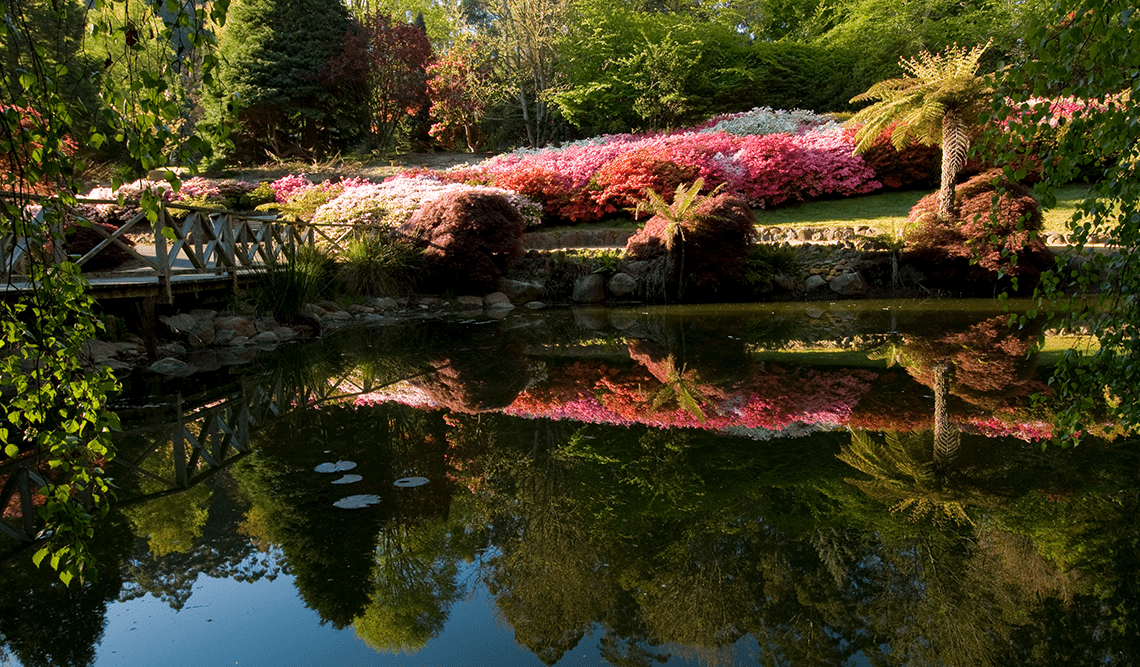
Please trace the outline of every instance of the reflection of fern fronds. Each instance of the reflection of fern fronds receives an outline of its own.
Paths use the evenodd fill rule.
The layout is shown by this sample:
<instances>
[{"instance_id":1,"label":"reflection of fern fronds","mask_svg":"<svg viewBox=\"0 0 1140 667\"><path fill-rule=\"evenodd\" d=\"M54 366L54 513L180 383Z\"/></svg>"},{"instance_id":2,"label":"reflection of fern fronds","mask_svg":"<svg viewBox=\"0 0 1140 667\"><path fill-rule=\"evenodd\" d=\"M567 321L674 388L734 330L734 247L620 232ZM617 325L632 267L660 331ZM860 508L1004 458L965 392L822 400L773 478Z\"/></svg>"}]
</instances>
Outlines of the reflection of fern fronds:
<instances>
[{"instance_id":1,"label":"reflection of fern fronds","mask_svg":"<svg viewBox=\"0 0 1140 667\"><path fill-rule=\"evenodd\" d=\"M916 522L929 516L935 525L943 525L950 521L964 526L973 524L966 511L967 505L985 505L992 504L987 494L967 487L954 487L946 484L933 463L933 441L931 432L911 433L888 432L880 443L866 431L852 431L850 446L841 448L839 459L873 478L872 480L845 479L871 497L895 502L890 511L906 513L909 520Z\"/></svg>"},{"instance_id":2,"label":"reflection of fern fronds","mask_svg":"<svg viewBox=\"0 0 1140 667\"><path fill-rule=\"evenodd\" d=\"M657 390L651 399L649 409L654 412L671 400L675 399L680 407L703 423L707 418L701 407L701 403L708 403L709 399L700 391L697 383L685 377L685 367L677 368L676 361L674 355L669 355L665 362L667 369L667 377L661 388Z\"/></svg>"}]
</instances>

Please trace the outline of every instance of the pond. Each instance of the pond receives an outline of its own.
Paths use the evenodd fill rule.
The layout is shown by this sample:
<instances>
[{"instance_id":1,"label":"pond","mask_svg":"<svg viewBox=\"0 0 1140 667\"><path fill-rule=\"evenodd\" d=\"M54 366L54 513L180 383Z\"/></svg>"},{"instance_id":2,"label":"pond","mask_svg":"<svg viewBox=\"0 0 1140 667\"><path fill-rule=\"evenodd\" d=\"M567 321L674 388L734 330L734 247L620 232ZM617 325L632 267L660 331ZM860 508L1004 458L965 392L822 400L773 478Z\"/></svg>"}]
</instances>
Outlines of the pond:
<instances>
[{"instance_id":1,"label":"pond","mask_svg":"<svg viewBox=\"0 0 1140 667\"><path fill-rule=\"evenodd\" d=\"M124 426L114 467L118 503L97 528L98 580L66 589L22 552L0 563L0 664L31 666L235 665L980 665L1135 664L1138 660L1140 469L1136 445L1103 425L1079 448L1046 447L1051 404L1030 399L1043 390L1058 353L1074 341L1050 336L1037 348L1042 322L1013 330L992 303L942 301L517 311L501 319L478 316L347 331L300 349L264 356L255 366L209 379L136 380L116 403Z\"/></svg>"}]
</instances>

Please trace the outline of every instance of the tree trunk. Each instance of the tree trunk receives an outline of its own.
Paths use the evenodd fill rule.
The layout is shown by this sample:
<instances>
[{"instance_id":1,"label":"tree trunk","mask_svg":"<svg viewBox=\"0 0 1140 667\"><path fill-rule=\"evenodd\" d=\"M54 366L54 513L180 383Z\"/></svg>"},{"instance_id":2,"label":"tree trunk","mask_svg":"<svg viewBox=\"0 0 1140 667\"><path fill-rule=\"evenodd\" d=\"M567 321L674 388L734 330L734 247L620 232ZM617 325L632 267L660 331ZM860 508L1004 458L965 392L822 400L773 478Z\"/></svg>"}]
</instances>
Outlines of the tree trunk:
<instances>
[{"instance_id":1,"label":"tree trunk","mask_svg":"<svg viewBox=\"0 0 1140 667\"><path fill-rule=\"evenodd\" d=\"M950 110L944 113L942 121L942 158L939 200L939 215L942 220L949 223L957 222L954 210L954 193L957 176L965 163L969 146L968 129L957 112Z\"/></svg>"}]
</instances>

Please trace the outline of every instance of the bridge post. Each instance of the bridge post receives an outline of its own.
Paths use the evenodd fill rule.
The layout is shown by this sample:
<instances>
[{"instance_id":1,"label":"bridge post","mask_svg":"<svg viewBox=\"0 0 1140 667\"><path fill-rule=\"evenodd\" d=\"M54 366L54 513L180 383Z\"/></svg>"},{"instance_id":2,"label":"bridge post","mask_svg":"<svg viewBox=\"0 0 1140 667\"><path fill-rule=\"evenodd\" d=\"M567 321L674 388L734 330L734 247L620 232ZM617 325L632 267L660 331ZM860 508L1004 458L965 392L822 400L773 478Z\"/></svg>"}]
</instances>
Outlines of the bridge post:
<instances>
[{"instance_id":1,"label":"bridge post","mask_svg":"<svg viewBox=\"0 0 1140 667\"><path fill-rule=\"evenodd\" d=\"M168 216L164 202L160 201L159 206L158 217L154 226L156 257L156 261L158 268L158 278L160 285L160 291L164 298L164 303L173 303L171 283L171 262L163 229L169 224Z\"/></svg>"}]
</instances>

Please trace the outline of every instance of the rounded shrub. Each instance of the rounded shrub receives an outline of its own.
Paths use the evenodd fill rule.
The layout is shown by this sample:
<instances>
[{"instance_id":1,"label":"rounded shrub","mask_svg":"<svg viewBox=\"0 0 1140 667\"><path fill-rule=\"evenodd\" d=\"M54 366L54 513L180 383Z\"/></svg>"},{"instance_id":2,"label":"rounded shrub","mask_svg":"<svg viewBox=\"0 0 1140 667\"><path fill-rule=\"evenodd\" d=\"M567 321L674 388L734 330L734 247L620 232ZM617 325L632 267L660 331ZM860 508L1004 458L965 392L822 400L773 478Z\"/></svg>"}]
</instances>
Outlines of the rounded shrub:
<instances>
[{"instance_id":1,"label":"rounded shrub","mask_svg":"<svg viewBox=\"0 0 1140 667\"><path fill-rule=\"evenodd\" d=\"M1036 234L1042 229L1042 217L1037 203L1025 186L1006 180L1000 171L992 170L973 177L955 188L954 210L957 223L948 223L938 217L938 193L933 193L921 199L910 212L903 261L914 265L930 279L931 285L971 293L986 293L1013 287L1021 291L1036 284L1041 272L1054 264L1053 256ZM1017 278L1017 284L1003 282L1005 278Z\"/></svg>"},{"instance_id":2,"label":"rounded shrub","mask_svg":"<svg viewBox=\"0 0 1140 667\"><path fill-rule=\"evenodd\" d=\"M526 222L522 215L503 195L469 190L446 192L416 212L400 229L424 249L422 283L424 287L439 291L450 290L458 292L487 291L494 289L495 283L523 253L522 237Z\"/></svg>"},{"instance_id":3,"label":"rounded shrub","mask_svg":"<svg viewBox=\"0 0 1140 667\"><path fill-rule=\"evenodd\" d=\"M629 239L625 249L627 258L634 260L653 260L667 257L672 266L664 276L666 294L674 294L687 300L730 299L746 285L746 266L755 233L755 218L746 201L736 196L722 194L698 199L687 207L676 199L670 210L657 212L646 225Z\"/></svg>"}]
</instances>

